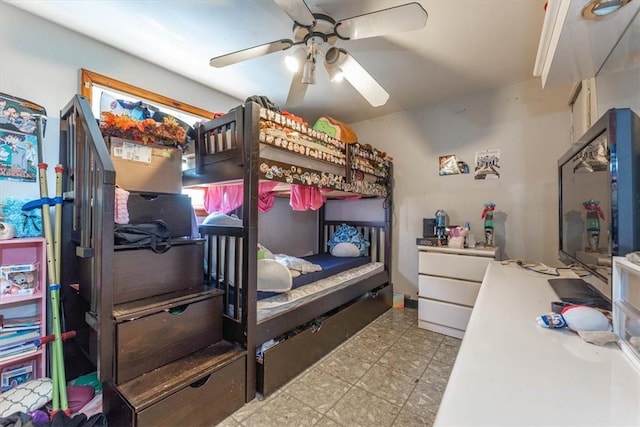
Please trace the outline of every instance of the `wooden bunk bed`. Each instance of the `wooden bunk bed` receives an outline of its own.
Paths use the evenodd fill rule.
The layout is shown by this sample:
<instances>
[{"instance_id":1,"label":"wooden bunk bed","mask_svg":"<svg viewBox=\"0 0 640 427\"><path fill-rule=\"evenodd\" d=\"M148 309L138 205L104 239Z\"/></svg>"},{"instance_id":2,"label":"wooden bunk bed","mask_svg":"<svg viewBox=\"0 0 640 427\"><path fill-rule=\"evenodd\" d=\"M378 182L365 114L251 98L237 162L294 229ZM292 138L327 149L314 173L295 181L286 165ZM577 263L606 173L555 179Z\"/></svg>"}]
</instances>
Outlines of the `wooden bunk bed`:
<instances>
[{"instance_id":1,"label":"wooden bunk bed","mask_svg":"<svg viewBox=\"0 0 640 427\"><path fill-rule=\"evenodd\" d=\"M200 225L200 233L208 243L205 258L206 284L225 291L223 310L225 331L247 349L246 400L254 399L256 391L266 396L312 364L389 308L392 300L391 272L391 188L392 164L384 154L358 144L348 145L293 119L250 102L200 126L195 147L195 168L183 172L183 185L188 186L219 185L241 182L244 190L240 227ZM362 278L356 278L292 308L286 308L273 315L258 315L260 308L257 269L258 225L258 186L262 181L277 181L281 194L287 194L287 187L293 184L321 187L327 199L357 195L380 198L381 219L370 221L327 219L327 209L320 208L317 221L318 253L327 252L327 242L336 228L343 223L356 227L371 244L367 254L371 263L379 263L380 267ZM264 343L275 339L275 345L261 352L259 358L253 357ZM229 277L241 278L236 283L223 279Z\"/></svg>"},{"instance_id":2,"label":"wooden bunk bed","mask_svg":"<svg viewBox=\"0 0 640 427\"><path fill-rule=\"evenodd\" d=\"M312 135L324 149L298 148L295 153L267 136L265 128L279 119L281 126L304 130L296 123L286 124L281 117L250 102L200 126L196 143L196 167L183 173L184 186L234 182L243 184L242 227L200 226L201 238L177 238L168 252L156 255L151 250L114 246L114 207L116 172L103 137L84 97L76 95L60 114L60 160L64 167L63 252L62 282L69 292L67 301L78 302L65 314L78 332L77 342L104 384L103 408L111 425L173 425L190 419L196 413L207 422L219 422L259 393L268 395L388 309L392 305L391 268L390 188L391 162L357 145L340 147L340 142L318 133ZM266 180L279 181L283 192L293 183L323 187L328 198L358 194L381 201L382 216L373 220L341 221L323 208L318 212L318 252L326 252L326 243L335 228L344 222L356 226L371 244L366 255L381 266L363 279L354 279L303 304L266 318L258 317L257 266L259 182ZM228 281L220 281L202 271L212 272L213 258L226 277L234 270L238 292ZM266 340L289 338L264 351L258 363L255 352ZM144 332L161 323L167 326L153 335ZM228 251L212 250L214 240L217 248L233 248L233 258ZM379 162L383 171L370 166ZM356 157L369 156L368 163Z\"/></svg>"}]
</instances>

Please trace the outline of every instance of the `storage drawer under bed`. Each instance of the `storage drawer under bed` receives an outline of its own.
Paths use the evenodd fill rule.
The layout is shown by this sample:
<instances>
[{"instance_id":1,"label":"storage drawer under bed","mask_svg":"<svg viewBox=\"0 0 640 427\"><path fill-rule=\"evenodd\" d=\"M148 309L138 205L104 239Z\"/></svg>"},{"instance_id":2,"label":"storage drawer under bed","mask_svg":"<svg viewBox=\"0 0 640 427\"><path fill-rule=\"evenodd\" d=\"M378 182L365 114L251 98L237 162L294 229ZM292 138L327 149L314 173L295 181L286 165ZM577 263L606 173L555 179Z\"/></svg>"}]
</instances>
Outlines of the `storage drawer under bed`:
<instances>
[{"instance_id":1,"label":"storage drawer under bed","mask_svg":"<svg viewBox=\"0 0 640 427\"><path fill-rule=\"evenodd\" d=\"M392 285L387 285L375 292L369 292L364 296L322 321L319 327L309 328L265 350L262 359L257 361L257 391L263 395L267 396L326 355L340 344L352 336L392 306Z\"/></svg>"}]
</instances>

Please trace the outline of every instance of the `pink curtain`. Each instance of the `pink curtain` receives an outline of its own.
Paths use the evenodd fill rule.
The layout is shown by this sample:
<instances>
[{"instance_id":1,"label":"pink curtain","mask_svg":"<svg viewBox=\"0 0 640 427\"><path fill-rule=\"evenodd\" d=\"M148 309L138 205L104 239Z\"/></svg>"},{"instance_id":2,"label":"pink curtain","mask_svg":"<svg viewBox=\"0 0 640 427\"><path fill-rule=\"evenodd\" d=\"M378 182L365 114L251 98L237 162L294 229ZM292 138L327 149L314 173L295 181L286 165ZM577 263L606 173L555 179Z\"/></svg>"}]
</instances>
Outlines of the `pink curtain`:
<instances>
[{"instance_id":1,"label":"pink curtain","mask_svg":"<svg viewBox=\"0 0 640 427\"><path fill-rule=\"evenodd\" d=\"M207 213L218 212L228 213L242 205L243 197L243 183L238 184L220 185L211 186L206 189L204 197L204 208Z\"/></svg>"},{"instance_id":2,"label":"pink curtain","mask_svg":"<svg viewBox=\"0 0 640 427\"><path fill-rule=\"evenodd\" d=\"M261 212L267 212L273 207L275 199L275 194L272 190L277 186L278 182L269 181L259 182L258 199L258 207Z\"/></svg>"},{"instance_id":3,"label":"pink curtain","mask_svg":"<svg viewBox=\"0 0 640 427\"><path fill-rule=\"evenodd\" d=\"M236 209L242 205L243 199L243 183L238 184L220 185L214 185L207 188L204 197L204 208L207 213L218 212L228 213ZM272 190L277 186L278 182L268 181L259 183L258 205L259 211L266 212L272 208L275 200L275 194Z\"/></svg>"},{"instance_id":4,"label":"pink curtain","mask_svg":"<svg viewBox=\"0 0 640 427\"><path fill-rule=\"evenodd\" d=\"M291 185L290 206L296 211L305 211L309 209L316 210L320 208L323 205L324 201L319 188L293 184Z\"/></svg>"}]
</instances>

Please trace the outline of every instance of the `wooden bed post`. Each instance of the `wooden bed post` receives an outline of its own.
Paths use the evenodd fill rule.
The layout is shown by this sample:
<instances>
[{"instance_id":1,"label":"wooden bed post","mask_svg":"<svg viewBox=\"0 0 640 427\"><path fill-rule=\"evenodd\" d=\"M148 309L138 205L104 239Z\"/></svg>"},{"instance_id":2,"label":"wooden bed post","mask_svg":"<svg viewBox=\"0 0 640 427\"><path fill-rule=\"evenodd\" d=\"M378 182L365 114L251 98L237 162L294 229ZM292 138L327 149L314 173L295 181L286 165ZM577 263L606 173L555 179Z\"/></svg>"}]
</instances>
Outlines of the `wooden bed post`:
<instances>
[{"instance_id":1,"label":"wooden bed post","mask_svg":"<svg viewBox=\"0 0 640 427\"><path fill-rule=\"evenodd\" d=\"M384 202L385 204L385 221L386 225L385 250L385 257L384 262L388 269L389 282L393 287L392 270L392 250L393 206L393 163L389 163L388 179L389 185L387 185L387 196Z\"/></svg>"},{"instance_id":2,"label":"wooden bed post","mask_svg":"<svg viewBox=\"0 0 640 427\"><path fill-rule=\"evenodd\" d=\"M318 241L317 254L323 251L326 240L325 231L325 219L326 211L324 203L318 211Z\"/></svg>"},{"instance_id":3,"label":"wooden bed post","mask_svg":"<svg viewBox=\"0 0 640 427\"><path fill-rule=\"evenodd\" d=\"M258 203L259 169L258 165L259 157L259 106L251 102L244 106L244 127L242 131L244 174L243 210L242 214L243 224L245 231L245 244L243 248L244 267L243 282L244 289L242 305L243 309L242 316L245 327L247 356L246 377L246 402L254 400L256 392L256 348L257 300L257 255L258 233Z\"/></svg>"}]
</instances>

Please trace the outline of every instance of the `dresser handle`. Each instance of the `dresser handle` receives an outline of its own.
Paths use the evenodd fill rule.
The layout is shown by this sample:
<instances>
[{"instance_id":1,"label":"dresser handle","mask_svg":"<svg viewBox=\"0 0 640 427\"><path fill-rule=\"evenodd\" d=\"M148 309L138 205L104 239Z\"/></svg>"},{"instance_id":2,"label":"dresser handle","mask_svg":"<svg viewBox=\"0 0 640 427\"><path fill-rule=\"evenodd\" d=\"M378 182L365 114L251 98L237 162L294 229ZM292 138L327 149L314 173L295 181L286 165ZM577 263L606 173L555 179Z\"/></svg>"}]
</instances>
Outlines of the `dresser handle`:
<instances>
[{"instance_id":1,"label":"dresser handle","mask_svg":"<svg viewBox=\"0 0 640 427\"><path fill-rule=\"evenodd\" d=\"M166 310L169 314L174 315L179 315L183 313L187 308L189 304L184 304L186 305L183 305L171 308L167 310Z\"/></svg>"},{"instance_id":2,"label":"dresser handle","mask_svg":"<svg viewBox=\"0 0 640 427\"><path fill-rule=\"evenodd\" d=\"M192 388L198 388L206 384L207 383L211 376L211 374L208 375L198 380L189 385Z\"/></svg>"}]
</instances>

